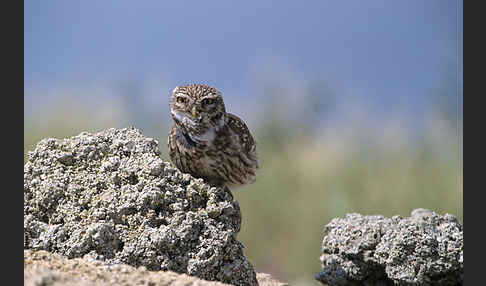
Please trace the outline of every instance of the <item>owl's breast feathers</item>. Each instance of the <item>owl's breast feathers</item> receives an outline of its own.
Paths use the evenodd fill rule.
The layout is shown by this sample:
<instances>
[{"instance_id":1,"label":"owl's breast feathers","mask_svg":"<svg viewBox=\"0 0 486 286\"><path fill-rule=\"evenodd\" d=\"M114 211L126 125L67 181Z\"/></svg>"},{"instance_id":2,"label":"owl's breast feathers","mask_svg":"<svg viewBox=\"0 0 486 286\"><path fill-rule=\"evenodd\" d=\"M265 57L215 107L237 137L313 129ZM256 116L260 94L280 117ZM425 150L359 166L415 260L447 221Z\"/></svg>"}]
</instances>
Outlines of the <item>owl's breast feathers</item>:
<instances>
[{"instance_id":1,"label":"owl's breast feathers","mask_svg":"<svg viewBox=\"0 0 486 286\"><path fill-rule=\"evenodd\" d=\"M175 127L175 133L174 135L177 141L178 142L187 149L191 149L195 147L197 144L196 142L191 139L189 135L181 131L179 128Z\"/></svg>"},{"instance_id":2,"label":"owl's breast feathers","mask_svg":"<svg viewBox=\"0 0 486 286\"><path fill-rule=\"evenodd\" d=\"M189 173L195 177L199 177L204 179L209 182L219 182L228 186L235 187L254 182L256 177L256 171L259 167L255 142L246 124L239 118L233 114L227 113L227 120L225 126L218 131L216 136L213 141L207 142L196 142L175 125L172 129L168 139L169 155L172 161L182 172Z\"/></svg>"}]
</instances>

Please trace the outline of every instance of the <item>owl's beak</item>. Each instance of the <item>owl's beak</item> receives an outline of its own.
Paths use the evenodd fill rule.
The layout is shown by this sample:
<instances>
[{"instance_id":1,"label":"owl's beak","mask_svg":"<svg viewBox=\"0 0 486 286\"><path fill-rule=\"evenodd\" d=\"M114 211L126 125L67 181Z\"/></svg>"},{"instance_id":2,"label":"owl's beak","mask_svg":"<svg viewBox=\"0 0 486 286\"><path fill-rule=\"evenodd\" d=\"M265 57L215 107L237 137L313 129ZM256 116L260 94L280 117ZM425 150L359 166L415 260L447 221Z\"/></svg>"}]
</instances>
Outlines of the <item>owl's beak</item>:
<instances>
[{"instance_id":1,"label":"owl's beak","mask_svg":"<svg viewBox=\"0 0 486 286\"><path fill-rule=\"evenodd\" d=\"M191 111L193 118L196 118L197 112L196 106L193 106L192 110Z\"/></svg>"}]
</instances>

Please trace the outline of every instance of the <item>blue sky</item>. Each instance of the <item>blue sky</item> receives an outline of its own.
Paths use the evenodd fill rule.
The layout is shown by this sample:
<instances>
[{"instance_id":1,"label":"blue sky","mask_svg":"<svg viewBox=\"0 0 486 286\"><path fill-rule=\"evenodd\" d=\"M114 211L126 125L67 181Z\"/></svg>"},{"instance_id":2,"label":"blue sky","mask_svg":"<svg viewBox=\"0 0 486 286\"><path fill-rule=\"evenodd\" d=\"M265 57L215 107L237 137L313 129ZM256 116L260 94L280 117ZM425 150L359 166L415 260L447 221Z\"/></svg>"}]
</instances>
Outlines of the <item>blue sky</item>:
<instances>
[{"instance_id":1,"label":"blue sky","mask_svg":"<svg viewBox=\"0 0 486 286\"><path fill-rule=\"evenodd\" d=\"M51 0L47 1L26 0L24 14L24 90L34 98L41 95L40 91L68 85L81 86L87 82L108 82L128 78L135 80L162 75L169 85L197 82L209 83L228 94L243 96L252 92L252 87L261 69L279 69L279 63L311 80L326 80L351 92L356 92L372 103L398 106L406 104L420 106L433 88L438 88L447 73L456 76L458 61L458 2L454 0L408 0L282 1L132 1L124 0L100 1L96 0L74 1Z\"/></svg>"}]
</instances>

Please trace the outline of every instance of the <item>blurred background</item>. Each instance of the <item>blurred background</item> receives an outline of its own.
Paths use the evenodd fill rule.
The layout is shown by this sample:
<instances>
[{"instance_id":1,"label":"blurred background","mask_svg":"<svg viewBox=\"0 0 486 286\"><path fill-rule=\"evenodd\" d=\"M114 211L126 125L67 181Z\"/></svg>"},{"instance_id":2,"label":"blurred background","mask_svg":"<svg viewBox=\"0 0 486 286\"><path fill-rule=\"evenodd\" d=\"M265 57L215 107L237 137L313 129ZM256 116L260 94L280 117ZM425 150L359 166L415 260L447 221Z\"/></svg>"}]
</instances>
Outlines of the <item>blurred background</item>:
<instances>
[{"instance_id":1,"label":"blurred background","mask_svg":"<svg viewBox=\"0 0 486 286\"><path fill-rule=\"evenodd\" d=\"M324 226L334 217L344 217L346 213L376 214L409 216L413 208L429 208L441 214L450 213L463 220L462 163L462 1L447 0L291 1L107 1L44 1L24 0L24 157L41 138L74 136L83 131L96 132L106 128L135 126L148 136L158 139L163 158L167 159L166 137L172 124L167 100L174 86L190 83L205 83L218 88L223 94L227 109L244 119L256 138L262 165L256 183L233 192L243 211L243 225L239 238L245 246L245 254L259 272L265 272L295 285L319 285L312 276L320 270L319 259Z\"/></svg>"}]
</instances>

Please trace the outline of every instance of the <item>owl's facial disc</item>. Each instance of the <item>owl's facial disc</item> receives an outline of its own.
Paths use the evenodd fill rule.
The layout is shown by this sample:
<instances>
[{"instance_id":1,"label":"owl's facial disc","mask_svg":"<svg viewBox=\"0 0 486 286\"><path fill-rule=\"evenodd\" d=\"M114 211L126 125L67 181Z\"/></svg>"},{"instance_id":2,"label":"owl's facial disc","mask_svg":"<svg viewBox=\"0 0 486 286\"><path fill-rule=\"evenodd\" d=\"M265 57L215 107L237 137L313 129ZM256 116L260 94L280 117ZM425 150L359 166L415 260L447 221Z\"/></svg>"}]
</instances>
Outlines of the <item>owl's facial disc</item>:
<instances>
[{"instance_id":1,"label":"owl's facial disc","mask_svg":"<svg viewBox=\"0 0 486 286\"><path fill-rule=\"evenodd\" d=\"M216 136L216 132L215 128L209 127L209 128L202 124L198 123L192 118L183 113L176 111L171 111L172 114L175 120L179 122L188 132L187 134L192 140L196 142L201 141L213 141Z\"/></svg>"},{"instance_id":2,"label":"owl's facial disc","mask_svg":"<svg viewBox=\"0 0 486 286\"><path fill-rule=\"evenodd\" d=\"M171 110L171 113L174 119L179 122L185 126L192 127L196 127L197 124L194 119L189 116L183 112L175 110Z\"/></svg>"},{"instance_id":3,"label":"owl's facial disc","mask_svg":"<svg viewBox=\"0 0 486 286\"><path fill-rule=\"evenodd\" d=\"M220 93L213 88L202 85L190 85L175 88L169 102L171 109L171 115L177 126L195 142L206 141L213 141L217 133L224 127L225 121L225 107Z\"/></svg>"}]
</instances>

